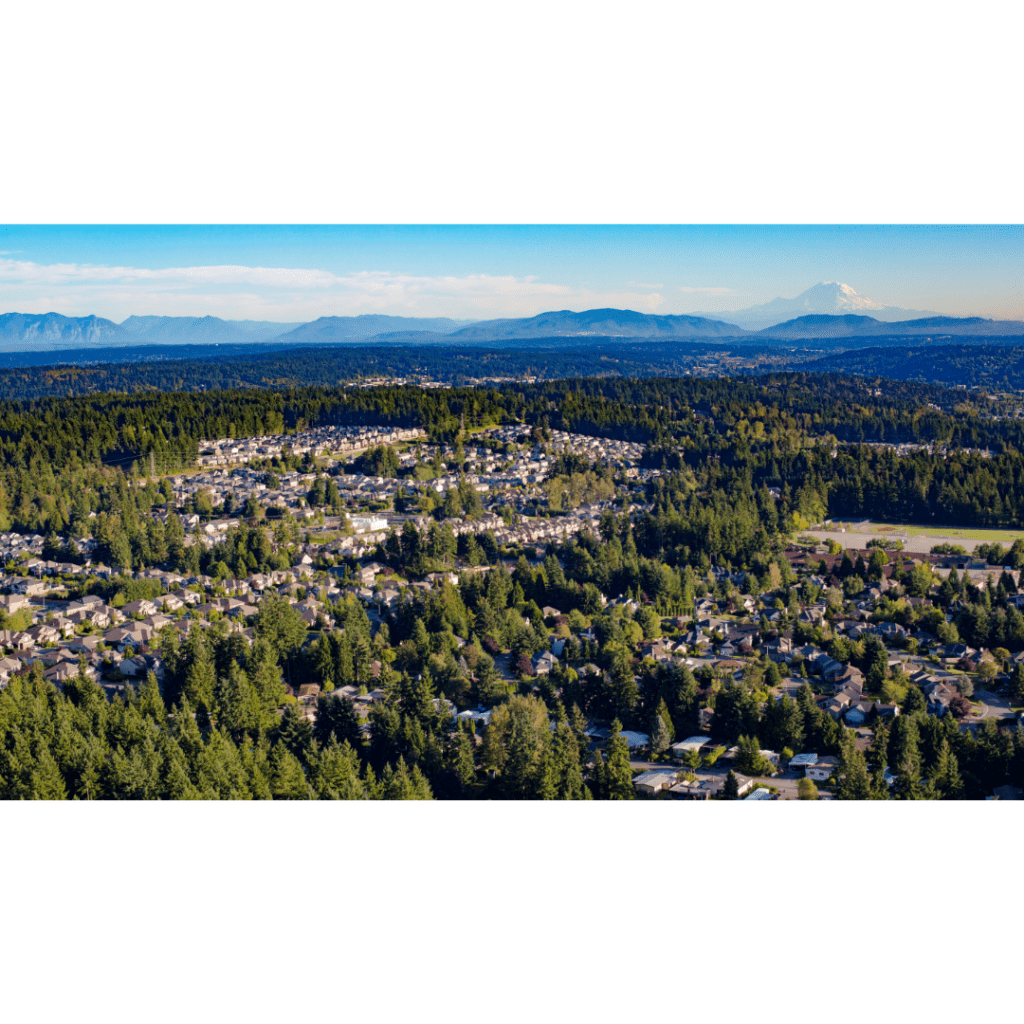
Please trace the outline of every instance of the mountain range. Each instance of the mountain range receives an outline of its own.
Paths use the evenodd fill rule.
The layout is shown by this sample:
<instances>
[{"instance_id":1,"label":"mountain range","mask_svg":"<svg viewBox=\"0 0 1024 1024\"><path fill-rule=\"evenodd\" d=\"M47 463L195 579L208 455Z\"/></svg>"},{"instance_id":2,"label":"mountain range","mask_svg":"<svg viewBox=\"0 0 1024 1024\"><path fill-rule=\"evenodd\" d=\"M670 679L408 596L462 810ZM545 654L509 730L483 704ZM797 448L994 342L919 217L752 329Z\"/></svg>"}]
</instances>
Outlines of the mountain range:
<instances>
[{"instance_id":1,"label":"mountain range","mask_svg":"<svg viewBox=\"0 0 1024 1024\"><path fill-rule=\"evenodd\" d=\"M757 332L754 337L768 340L791 341L818 339L857 339L861 338L923 336L989 337L996 336L1024 336L1024 323L1017 321L998 321L976 317L955 318L940 315L894 322L880 320L874 317L850 314L840 315L813 314L792 319Z\"/></svg>"},{"instance_id":2,"label":"mountain range","mask_svg":"<svg viewBox=\"0 0 1024 1024\"><path fill-rule=\"evenodd\" d=\"M922 336L959 337L1024 336L1024 322L950 316L883 305L863 296L846 284L824 281L793 299L778 298L760 306L725 314L660 315L613 309L547 311L532 317L475 321L368 314L357 316L326 316L305 324L198 317L130 316L121 324L97 316L69 317L58 314L0 314L0 352L119 348L131 346L244 345L306 346L398 343L403 344L509 344L528 340L641 339L653 341L726 341L782 343L816 339L841 340L887 336Z\"/></svg>"},{"instance_id":3,"label":"mountain range","mask_svg":"<svg viewBox=\"0 0 1024 1024\"><path fill-rule=\"evenodd\" d=\"M869 315L879 321L901 321L942 315L932 311L913 310L883 304L860 294L848 285L838 282L820 282L791 299L777 298L767 303L736 311L715 313L697 312L693 316L718 318L749 330L760 330L778 325L782 322L809 315Z\"/></svg>"},{"instance_id":4,"label":"mountain range","mask_svg":"<svg viewBox=\"0 0 1024 1024\"><path fill-rule=\"evenodd\" d=\"M242 344L270 341L302 324L265 321L228 321L212 316L196 317L142 316L133 315L121 323L120 328L131 335L130 344Z\"/></svg>"}]
</instances>

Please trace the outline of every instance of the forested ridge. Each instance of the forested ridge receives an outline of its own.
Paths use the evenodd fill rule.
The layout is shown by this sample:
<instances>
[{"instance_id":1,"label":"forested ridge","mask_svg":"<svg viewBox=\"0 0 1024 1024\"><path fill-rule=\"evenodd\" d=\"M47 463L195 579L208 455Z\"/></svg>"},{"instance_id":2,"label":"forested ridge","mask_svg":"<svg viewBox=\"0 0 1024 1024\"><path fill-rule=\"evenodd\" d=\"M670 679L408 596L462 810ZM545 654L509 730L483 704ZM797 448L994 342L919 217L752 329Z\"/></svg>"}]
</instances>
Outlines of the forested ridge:
<instances>
[{"instance_id":1,"label":"forested ridge","mask_svg":"<svg viewBox=\"0 0 1024 1024\"><path fill-rule=\"evenodd\" d=\"M163 474L194 465L200 439L262 435L326 424L424 425L433 440L451 441L460 429L523 420L529 424L645 443L647 466L686 467L701 474L701 485L753 494L762 486L783 488L806 520L826 515L885 515L999 526L1019 519L1022 499L1024 420L1000 417L1001 403L934 386L907 382L868 382L844 376L788 373L739 380L682 378L587 379L481 389L425 390L417 387L248 389L208 392L158 392L131 396L114 394L0 403L0 529L64 532L73 521L80 530L90 511L122 514L127 501L140 515L163 500L154 483L126 499L125 477L134 465ZM898 456L890 450L848 447L859 442L947 444L948 454L919 451ZM958 450L991 449L991 459Z\"/></svg>"},{"instance_id":2,"label":"forested ridge","mask_svg":"<svg viewBox=\"0 0 1024 1024\"><path fill-rule=\"evenodd\" d=\"M687 376L717 377L793 371L846 373L886 379L930 381L943 385L981 386L1013 391L1024 391L1024 350L1019 339L978 339L969 343L922 343L921 339L872 340L872 348L851 348L840 341L806 340L794 344L636 341L592 336L584 346L572 338L535 339L509 346L381 343L313 348L266 345L186 346L131 348L106 353L84 350L61 353L0 353L0 393L13 400L119 392L206 391L240 388L277 389L330 386L373 379L428 379L460 386L488 378L556 380L567 378L604 377L638 378Z\"/></svg>"}]
</instances>

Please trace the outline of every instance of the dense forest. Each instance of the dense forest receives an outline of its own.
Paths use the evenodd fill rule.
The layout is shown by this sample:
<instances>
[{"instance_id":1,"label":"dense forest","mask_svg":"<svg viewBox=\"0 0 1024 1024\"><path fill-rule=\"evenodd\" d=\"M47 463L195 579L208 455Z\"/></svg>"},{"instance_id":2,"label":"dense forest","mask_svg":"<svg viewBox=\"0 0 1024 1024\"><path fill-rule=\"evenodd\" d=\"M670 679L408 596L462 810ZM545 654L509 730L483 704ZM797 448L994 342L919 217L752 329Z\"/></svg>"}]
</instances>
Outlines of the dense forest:
<instances>
[{"instance_id":1,"label":"dense forest","mask_svg":"<svg viewBox=\"0 0 1024 1024\"><path fill-rule=\"evenodd\" d=\"M757 500L764 508L769 487L782 492L772 514L798 528L826 516L897 516L910 520L1005 526L1019 521L1024 509L1024 421L1004 416L1006 403L915 382L871 382L839 375L812 375L794 372L739 379L655 378L642 379L595 378L483 389L424 390L417 387L242 389L204 393L158 392L130 396L114 394L0 403L0 529L82 534L93 511L128 530L131 545L148 529L149 509L168 500L155 478L129 487L132 467L159 475L193 465L202 439L282 433L325 424L425 425L431 440L452 442L464 421L467 429L522 420L540 429L556 428L646 444L645 466L696 473L696 485L713 509L718 495L735 510ZM919 450L900 454L865 442L944 444L947 453ZM989 457L960 449L990 450Z\"/></svg>"},{"instance_id":2,"label":"dense forest","mask_svg":"<svg viewBox=\"0 0 1024 1024\"><path fill-rule=\"evenodd\" d=\"M288 600L268 595L253 618L253 644L218 624L182 635L165 626L158 645L166 677L128 686L113 703L82 673L58 689L44 679L40 662L0 691L0 799L632 799L632 771L623 728L647 732L652 756L663 753L673 738L695 734L702 706L714 708L710 737L724 748L737 744L736 769L754 776L768 772L759 750L830 753L838 758L836 797L850 799L979 799L999 785L1024 783L1024 731L1005 732L990 720L973 732L959 729L956 714L926 715L923 696L901 672L887 674L887 651L875 637L853 642L830 633L828 625L796 625L800 599L813 599L814 584L797 582L784 560L755 552L744 585L751 594L789 594L787 615L803 640L824 645L835 658L863 668L870 685L902 710L892 722L877 721L869 750L856 749L852 733L820 708L807 684L776 702L769 694L781 681L779 666L765 660L748 661L742 680L722 671L638 659L635 646L661 635L661 607L707 594L728 599L734 586L660 559L651 532L632 529L628 517L607 517L598 537L552 550L535 569L522 556L511 573L504 566L434 589L421 601L406 599L375 633L360 602L348 595L326 604L314 635ZM956 633L940 609L955 606L966 638L1024 646L1024 615L995 608L996 590L975 587L951 575L934 606L911 607L903 598L879 606L876 617ZM552 625L566 638L565 658L546 676L529 679L530 656L547 649ZM370 706L368 738L350 699L333 691L368 684L383 696ZM293 687L311 681L321 688L313 724L282 688L286 678ZM406 569L420 556L423 539L408 529L385 558ZM592 754L586 725L595 718L613 723L604 750ZM645 603L602 608L599 595L625 586ZM491 708L482 742L471 719L453 720L456 708ZM507 649L522 683L511 683L494 669L496 652ZM843 579L881 574L882 555L876 564L836 567ZM905 579L910 594L932 582L917 569ZM1024 667L1018 666L1010 687L1024 696ZM584 676L571 667L587 661L600 670ZM559 611L546 619L540 605L557 604ZM890 766L900 774L892 788L885 777Z\"/></svg>"},{"instance_id":3,"label":"dense forest","mask_svg":"<svg viewBox=\"0 0 1024 1024\"><path fill-rule=\"evenodd\" d=\"M935 382L949 386L982 387L995 390L1024 391L1024 348L1017 344L1008 345L986 344L949 344L940 346L875 347L835 353L826 358L805 362L801 368L809 372L840 372L894 380L914 380Z\"/></svg>"},{"instance_id":4,"label":"dense forest","mask_svg":"<svg viewBox=\"0 0 1024 1024\"><path fill-rule=\"evenodd\" d=\"M534 377L545 379L602 375L657 376L686 373L706 360L716 365L723 359L731 366L760 365L770 350L751 347L737 348L699 342L680 344L627 342L617 339L588 339L588 345L566 344L565 339L552 339L550 346L535 340L522 346L498 348L492 346L379 343L372 345L302 348L222 346L218 349L201 346L118 352L99 362L95 351L61 354L58 366L5 361L0 355L0 383L6 396L13 400L98 393L103 391L194 390L328 386L371 378L424 378L458 385L483 377ZM45 364L56 363L53 353L46 355Z\"/></svg>"},{"instance_id":5,"label":"dense forest","mask_svg":"<svg viewBox=\"0 0 1024 1024\"><path fill-rule=\"evenodd\" d=\"M291 388L334 385L374 378L425 378L458 386L484 378L536 378L540 380L604 376L647 377L746 375L791 370L853 373L869 376L1014 390L1024 389L1024 350L1017 339L982 339L970 344L908 344L906 338L885 347L853 348L835 341L802 341L798 346L760 343L656 342L590 337L584 347L576 339L555 338L510 346L381 343L317 348L267 345L163 346L106 351L76 350L60 353L0 353L0 387L8 400L161 390L204 391L243 388Z\"/></svg>"}]
</instances>

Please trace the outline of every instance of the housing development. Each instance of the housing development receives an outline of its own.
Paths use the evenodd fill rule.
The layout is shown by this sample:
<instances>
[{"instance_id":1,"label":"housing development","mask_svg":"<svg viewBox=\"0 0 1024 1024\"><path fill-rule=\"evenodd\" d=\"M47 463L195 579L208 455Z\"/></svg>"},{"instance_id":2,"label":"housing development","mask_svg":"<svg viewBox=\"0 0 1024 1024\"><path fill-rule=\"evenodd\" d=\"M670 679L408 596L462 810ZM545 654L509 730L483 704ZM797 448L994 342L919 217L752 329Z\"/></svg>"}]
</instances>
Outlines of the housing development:
<instances>
[{"instance_id":1,"label":"housing development","mask_svg":"<svg viewBox=\"0 0 1024 1024\"><path fill-rule=\"evenodd\" d=\"M646 409L613 430L567 384L556 428L544 392L514 413L508 396L415 388L361 389L358 401L368 411L411 400L423 411L419 422L354 422L353 398L339 398L337 421L250 436L196 437L192 465L170 470L155 447L130 463L91 469L68 498L39 485L40 530L2 532L0 703L9 730L28 714L61 714L26 749L8 745L0 779L6 797L205 798L894 799L1020 798L1024 743L1016 712L1024 700L1024 540L910 553L887 525L870 537L823 514L843 510L843 490L874 462L891 474L920 460L999 467L994 444L927 443L861 444L836 437L843 410L794 439L790 417L803 399L766 387L748 395L723 382L714 396L680 407L660 439L644 418L677 401L648 392ZM763 470L737 472L737 452L761 448ZM7 525L35 514L17 500L3 505ZM849 462L833 489L815 480ZM600 414L609 423L620 415L607 395ZM856 401L888 402L855 386Z\"/></svg>"}]
</instances>

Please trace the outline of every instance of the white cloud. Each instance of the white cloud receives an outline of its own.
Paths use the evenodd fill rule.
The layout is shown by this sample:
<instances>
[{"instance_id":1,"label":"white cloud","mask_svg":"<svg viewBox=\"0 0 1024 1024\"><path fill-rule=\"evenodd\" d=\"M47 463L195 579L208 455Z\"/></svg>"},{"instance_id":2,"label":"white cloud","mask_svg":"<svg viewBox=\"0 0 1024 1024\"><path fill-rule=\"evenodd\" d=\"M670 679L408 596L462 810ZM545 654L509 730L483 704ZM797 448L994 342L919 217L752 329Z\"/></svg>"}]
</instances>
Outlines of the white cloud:
<instances>
[{"instance_id":1,"label":"white cloud","mask_svg":"<svg viewBox=\"0 0 1024 1024\"><path fill-rule=\"evenodd\" d=\"M654 284L652 283L645 283L634 281L630 281L625 283L627 287L636 287L648 289L660 289L665 286L661 283Z\"/></svg>"},{"instance_id":2,"label":"white cloud","mask_svg":"<svg viewBox=\"0 0 1024 1024\"><path fill-rule=\"evenodd\" d=\"M689 286L679 286L678 291L686 293L728 294L732 292L732 289L725 287L711 287Z\"/></svg>"},{"instance_id":3,"label":"white cloud","mask_svg":"<svg viewBox=\"0 0 1024 1024\"><path fill-rule=\"evenodd\" d=\"M98 314L119 321L132 314L213 315L231 319L306 320L327 315L353 315L364 313L465 318L529 316L554 308L617 307L654 313L665 301L662 295L626 289L608 292L509 275L420 276L383 271L363 271L341 276L319 269L212 266L155 269L68 263L47 265L0 258L0 308L30 313L54 311L70 315ZM658 289L662 285L632 285Z\"/></svg>"}]
</instances>

